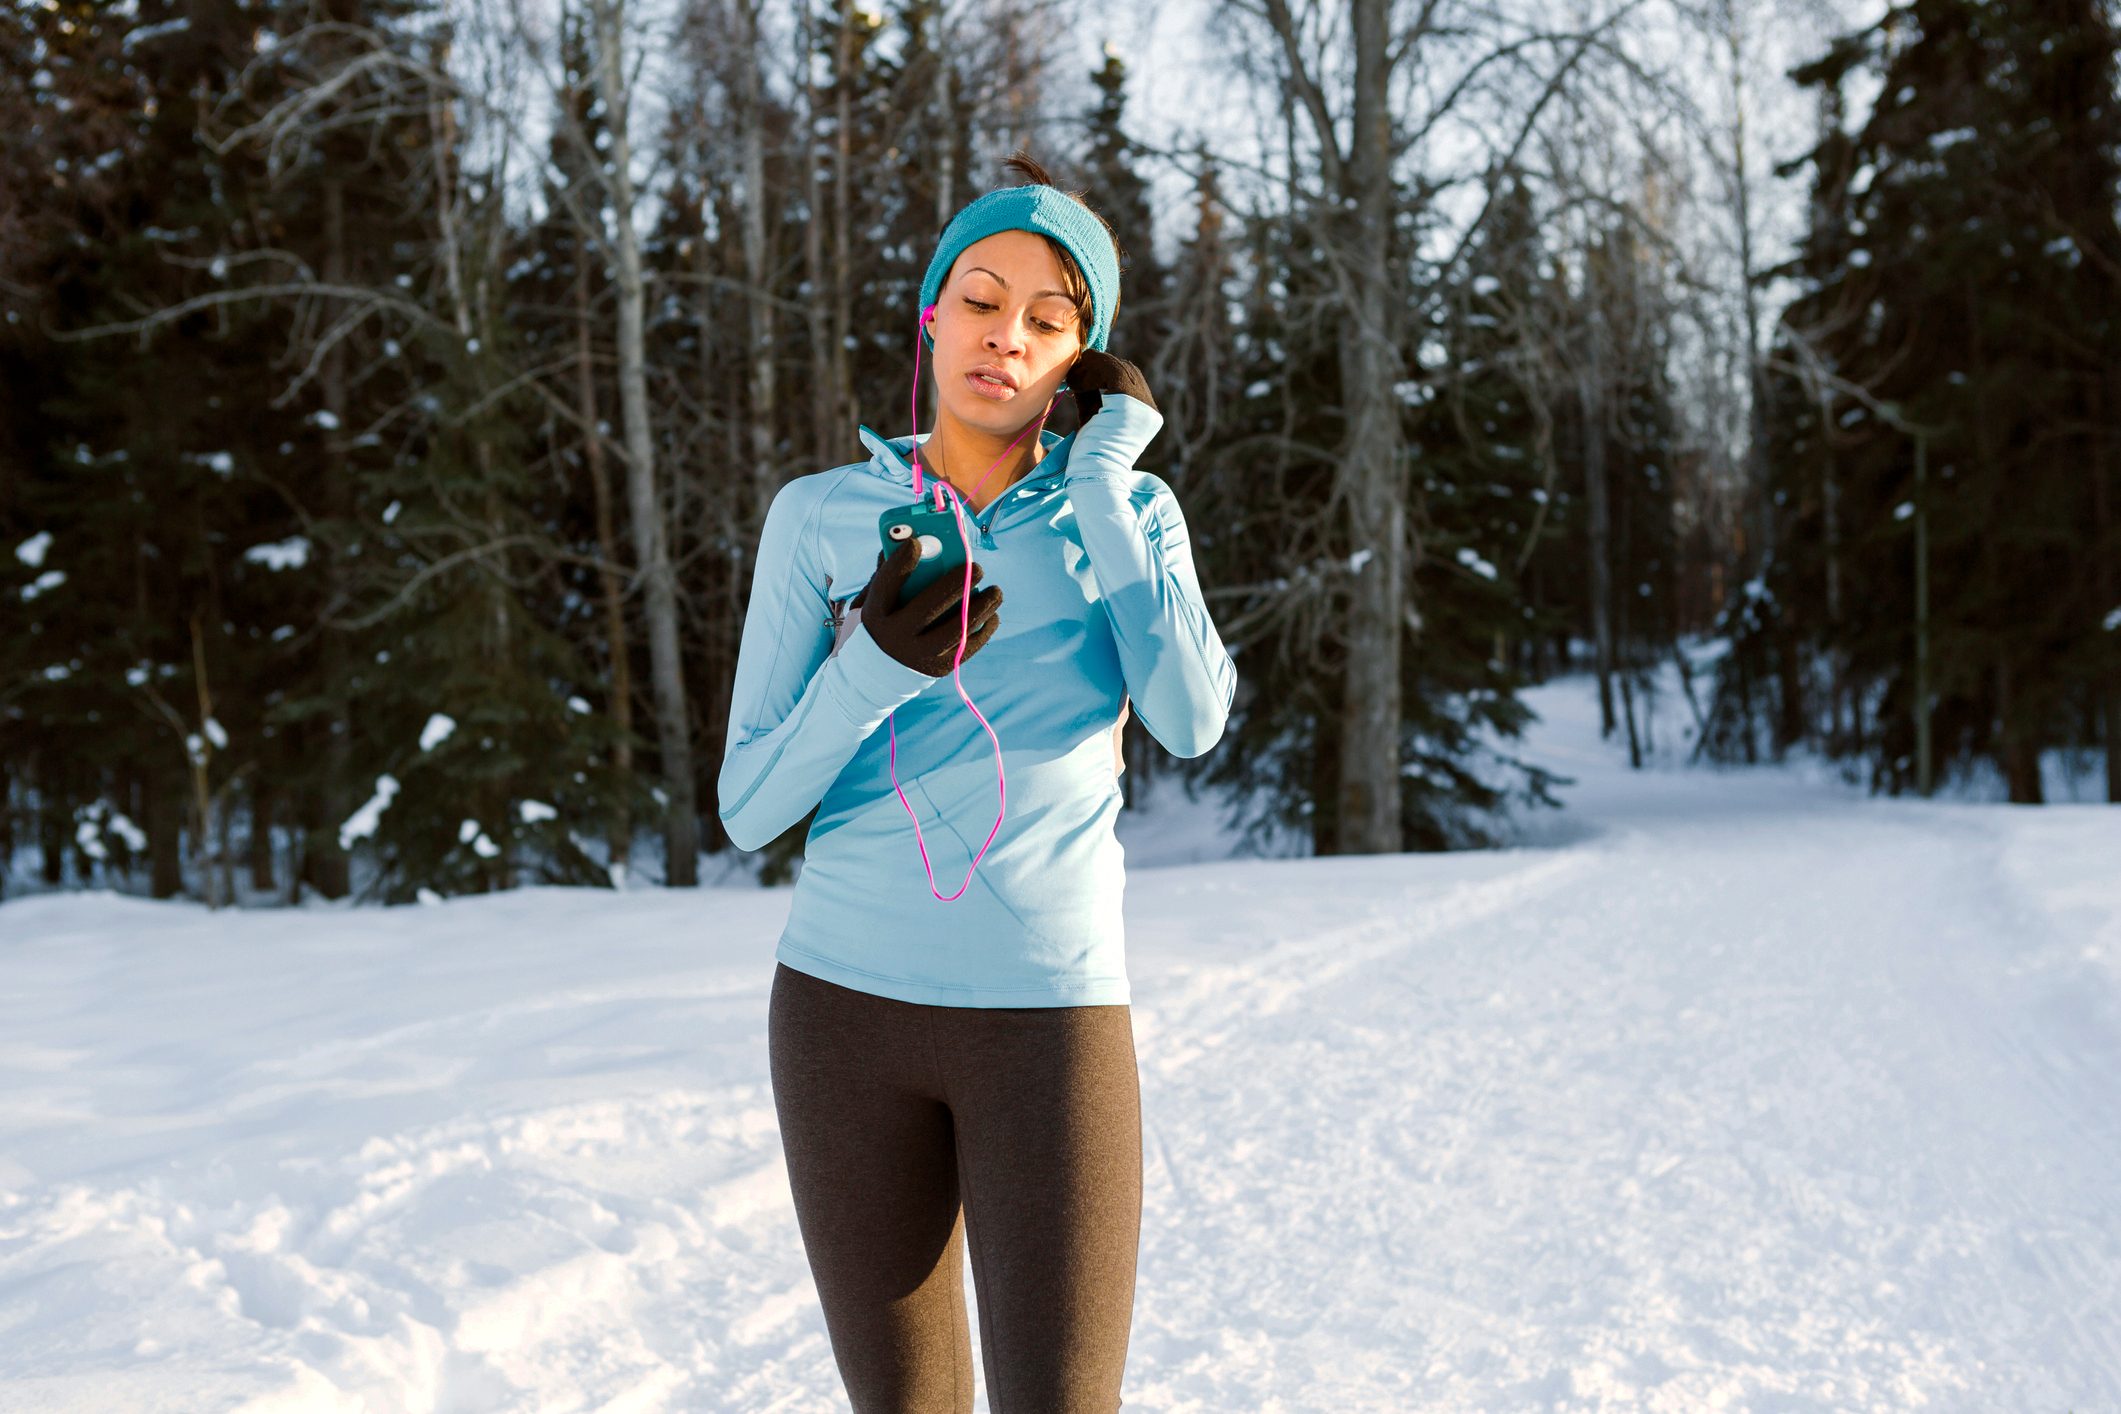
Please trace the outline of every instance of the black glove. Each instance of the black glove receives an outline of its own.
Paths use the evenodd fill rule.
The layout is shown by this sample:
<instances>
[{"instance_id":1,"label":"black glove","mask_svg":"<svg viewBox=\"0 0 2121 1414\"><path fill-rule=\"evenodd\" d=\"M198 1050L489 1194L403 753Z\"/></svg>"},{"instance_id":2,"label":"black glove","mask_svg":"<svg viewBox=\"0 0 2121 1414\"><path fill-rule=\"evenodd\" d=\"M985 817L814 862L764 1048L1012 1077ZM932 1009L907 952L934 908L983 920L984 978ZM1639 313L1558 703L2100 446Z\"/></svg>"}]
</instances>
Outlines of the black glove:
<instances>
[{"instance_id":1,"label":"black glove","mask_svg":"<svg viewBox=\"0 0 2121 1414\"><path fill-rule=\"evenodd\" d=\"M879 550L878 565L868 585L853 602L862 609L860 623L889 657L930 677L949 675L956 660L964 577L962 571L950 570L904 604L898 603L904 583L919 560L918 540L907 540L888 558ZM997 585L972 594L963 658L969 660L997 630L1002 591ZM976 560L970 568L975 586L985 573Z\"/></svg>"},{"instance_id":2,"label":"black glove","mask_svg":"<svg viewBox=\"0 0 2121 1414\"><path fill-rule=\"evenodd\" d=\"M1117 393L1134 398L1153 409L1157 406L1139 369L1132 363L1100 350L1084 349L1066 377L1082 424L1087 424L1101 407L1103 393Z\"/></svg>"}]
</instances>

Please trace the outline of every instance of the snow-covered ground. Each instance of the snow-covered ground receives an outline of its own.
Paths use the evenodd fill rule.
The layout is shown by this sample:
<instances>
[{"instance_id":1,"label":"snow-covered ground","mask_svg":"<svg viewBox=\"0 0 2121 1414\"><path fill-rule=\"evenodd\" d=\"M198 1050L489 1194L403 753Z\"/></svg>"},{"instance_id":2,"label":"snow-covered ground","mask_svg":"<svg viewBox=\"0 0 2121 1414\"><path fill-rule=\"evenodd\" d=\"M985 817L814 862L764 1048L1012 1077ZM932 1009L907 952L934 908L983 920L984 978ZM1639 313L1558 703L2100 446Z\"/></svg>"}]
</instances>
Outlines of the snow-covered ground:
<instances>
[{"instance_id":1,"label":"snow-covered ground","mask_svg":"<svg viewBox=\"0 0 2121 1414\"><path fill-rule=\"evenodd\" d=\"M1878 801L1799 771L1627 770L1596 734L1581 678L1530 694L1545 718L1526 754L1577 778L1533 846L1451 856L1143 863L1214 852L1173 791L1124 826L1137 851L1127 905L1145 1124L1145 1227L1125 1400L1129 1411L2121 1410L2121 809ZM425 908L208 912L108 896L40 896L0 905L0 1410L415 1410L820 1411L845 1408L787 1195L766 1069L765 999L787 891L732 887L691 894L537 890Z\"/></svg>"}]
</instances>

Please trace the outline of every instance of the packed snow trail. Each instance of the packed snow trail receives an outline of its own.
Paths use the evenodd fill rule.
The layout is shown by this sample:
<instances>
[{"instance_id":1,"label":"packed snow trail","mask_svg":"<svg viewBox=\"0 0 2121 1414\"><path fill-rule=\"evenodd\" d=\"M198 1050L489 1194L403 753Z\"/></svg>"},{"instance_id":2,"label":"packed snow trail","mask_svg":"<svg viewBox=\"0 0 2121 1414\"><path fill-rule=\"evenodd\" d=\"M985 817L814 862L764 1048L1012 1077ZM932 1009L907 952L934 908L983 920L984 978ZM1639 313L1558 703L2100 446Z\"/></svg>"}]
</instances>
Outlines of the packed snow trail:
<instances>
[{"instance_id":1,"label":"packed snow trail","mask_svg":"<svg viewBox=\"0 0 2121 1414\"><path fill-rule=\"evenodd\" d=\"M1126 1393L1128 1411L2121 1410L2121 810L1881 802L1787 771L1630 771L1596 733L1585 683L1541 688L1531 757L1577 778L1542 847L1441 856L1140 865L1198 848L1166 805L1128 821L1130 954L1146 1128L1144 1241ZM790 1208L765 1070L764 1003L785 889L684 894L535 890L426 908L224 914L100 895L0 904L0 1409L826 1411L845 1408Z\"/></svg>"}]
</instances>

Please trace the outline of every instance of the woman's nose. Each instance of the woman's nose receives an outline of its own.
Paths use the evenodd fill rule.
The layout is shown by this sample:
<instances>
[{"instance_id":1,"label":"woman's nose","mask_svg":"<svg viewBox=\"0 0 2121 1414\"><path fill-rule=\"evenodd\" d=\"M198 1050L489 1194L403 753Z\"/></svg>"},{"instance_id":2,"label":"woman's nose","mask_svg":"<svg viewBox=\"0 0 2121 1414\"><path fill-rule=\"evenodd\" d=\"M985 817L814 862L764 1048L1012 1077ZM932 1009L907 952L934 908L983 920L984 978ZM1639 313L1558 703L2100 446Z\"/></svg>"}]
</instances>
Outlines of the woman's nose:
<instances>
[{"instance_id":1,"label":"woman's nose","mask_svg":"<svg viewBox=\"0 0 2121 1414\"><path fill-rule=\"evenodd\" d=\"M1004 316L989 327L986 343L989 348L997 352L1014 352L1023 350L1025 337L1021 319L1013 316Z\"/></svg>"}]
</instances>

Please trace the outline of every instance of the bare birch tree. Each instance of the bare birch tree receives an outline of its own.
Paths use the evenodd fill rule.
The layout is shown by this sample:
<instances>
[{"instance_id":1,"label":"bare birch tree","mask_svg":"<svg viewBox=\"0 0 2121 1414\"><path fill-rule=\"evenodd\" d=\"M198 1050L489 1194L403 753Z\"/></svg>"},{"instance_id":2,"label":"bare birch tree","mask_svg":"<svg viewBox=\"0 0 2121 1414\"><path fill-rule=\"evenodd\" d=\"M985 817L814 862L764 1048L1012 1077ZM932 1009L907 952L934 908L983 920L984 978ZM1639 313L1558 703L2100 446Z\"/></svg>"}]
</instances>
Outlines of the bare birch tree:
<instances>
[{"instance_id":1,"label":"bare birch tree","mask_svg":"<svg viewBox=\"0 0 2121 1414\"><path fill-rule=\"evenodd\" d=\"M638 215L629 126L634 76L625 70L625 0L590 0L597 53L597 80L611 134L606 194L617 273L619 391L627 457L628 502L637 557L636 576L643 590L666 814L666 883L688 887L697 883L698 828L695 787L674 578L656 475L656 443L648 397L645 334L646 286L636 225Z\"/></svg>"}]
</instances>

